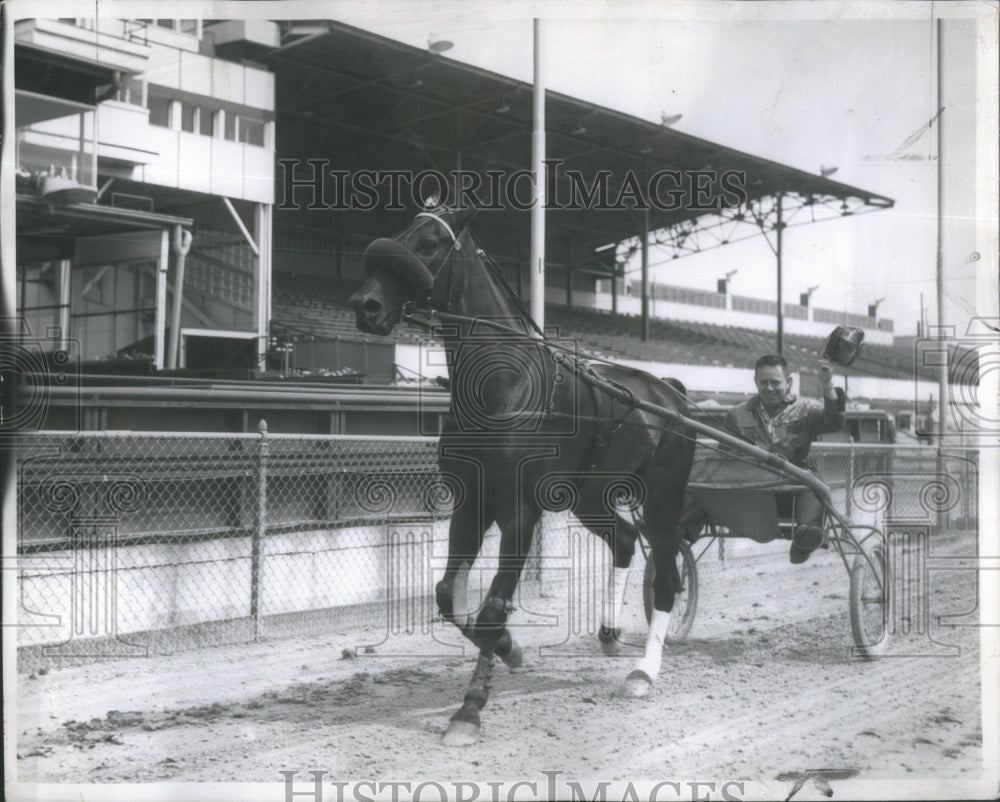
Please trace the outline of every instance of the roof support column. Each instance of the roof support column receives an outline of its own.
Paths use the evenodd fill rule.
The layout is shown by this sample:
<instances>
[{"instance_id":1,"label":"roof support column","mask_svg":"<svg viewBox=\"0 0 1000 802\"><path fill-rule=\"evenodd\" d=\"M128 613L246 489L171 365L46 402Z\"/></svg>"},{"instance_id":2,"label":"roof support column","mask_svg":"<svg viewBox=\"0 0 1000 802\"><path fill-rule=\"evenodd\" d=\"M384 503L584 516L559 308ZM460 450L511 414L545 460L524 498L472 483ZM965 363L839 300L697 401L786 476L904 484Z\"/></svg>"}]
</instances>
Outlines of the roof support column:
<instances>
[{"instance_id":1,"label":"roof support column","mask_svg":"<svg viewBox=\"0 0 1000 802\"><path fill-rule=\"evenodd\" d=\"M544 329L545 277L545 189L546 185L545 144L545 93L542 63L542 21L536 17L533 21L534 55L532 156L533 198L531 213L530 296L530 309L532 317L539 328Z\"/></svg>"},{"instance_id":2,"label":"roof support column","mask_svg":"<svg viewBox=\"0 0 1000 802\"><path fill-rule=\"evenodd\" d=\"M938 378L939 413L937 431L939 461L947 430L946 417L949 413L950 400L948 382L949 372L944 311L943 250L943 188L944 176L942 163L944 151L943 123L940 117L937 121L937 204L936 253L937 338L942 344ZM942 50L943 20L939 17L936 21L936 50L937 72L936 85L938 110L944 110L942 86L943 69L942 64Z\"/></svg>"},{"instance_id":3,"label":"roof support column","mask_svg":"<svg viewBox=\"0 0 1000 802\"><path fill-rule=\"evenodd\" d=\"M776 351L778 355L783 355L783 314L782 291L782 233L784 225L782 218L782 193L778 193L776 197L776 220L775 224L776 238L776 244L775 248L777 271L777 334Z\"/></svg>"},{"instance_id":4,"label":"roof support column","mask_svg":"<svg viewBox=\"0 0 1000 802\"><path fill-rule=\"evenodd\" d=\"M190 231L184 229L179 225L174 225L171 244L175 259L175 271L173 301L170 332L170 340L168 345L167 368L173 370L179 367L179 361L180 334L182 314L182 305L184 301L185 259L190 249L193 237Z\"/></svg>"},{"instance_id":5,"label":"roof support column","mask_svg":"<svg viewBox=\"0 0 1000 802\"><path fill-rule=\"evenodd\" d=\"M642 216L641 246L641 341L648 341L650 328L649 321L649 217L648 208L644 208Z\"/></svg>"},{"instance_id":6,"label":"roof support column","mask_svg":"<svg viewBox=\"0 0 1000 802\"><path fill-rule=\"evenodd\" d=\"M170 229L162 228L161 233L160 253L156 270L154 340L154 366L156 370L164 370L165 362L166 318L167 302L167 276L170 259Z\"/></svg>"},{"instance_id":7,"label":"roof support column","mask_svg":"<svg viewBox=\"0 0 1000 802\"><path fill-rule=\"evenodd\" d=\"M59 308L60 348L68 350L68 341L70 334L71 317L70 313L72 301L71 288L71 259L60 259L57 264L57 280L58 290L57 301Z\"/></svg>"},{"instance_id":8,"label":"roof support column","mask_svg":"<svg viewBox=\"0 0 1000 802\"><path fill-rule=\"evenodd\" d=\"M257 273L255 280L259 289L257 300L257 361L258 369L263 370L266 366L266 355L271 315L272 253L272 226L273 208L271 204L260 203L255 205L255 221L256 245L258 246Z\"/></svg>"}]
</instances>

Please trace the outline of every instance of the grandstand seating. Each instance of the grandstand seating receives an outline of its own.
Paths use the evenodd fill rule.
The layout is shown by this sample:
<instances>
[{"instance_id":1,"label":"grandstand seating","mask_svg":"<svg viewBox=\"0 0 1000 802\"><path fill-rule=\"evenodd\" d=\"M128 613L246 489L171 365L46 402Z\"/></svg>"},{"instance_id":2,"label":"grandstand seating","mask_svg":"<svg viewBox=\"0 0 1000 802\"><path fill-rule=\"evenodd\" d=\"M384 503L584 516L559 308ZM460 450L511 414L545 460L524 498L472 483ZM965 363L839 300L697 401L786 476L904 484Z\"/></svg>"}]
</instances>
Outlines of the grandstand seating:
<instances>
[{"instance_id":1,"label":"grandstand seating","mask_svg":"<svg viewBox=\"0 0 1000 802\"><path fill-rule=\"evenodd\" d=\"M669 321L652 317L650 321L650 340L641 341L641 318L633 315L616 315L601 311L546 305L546 326L555 327L561 337L577 340L582 348L604 356L655 361L742 368L751 367L758 356L776 350L774 333L712 323ZM914 377L914 352L912 348L894 347L867 343L851 368L858 373L875 377L910 380ZM785 333L784 352L792 370L813 369L824 344L824 338ZM933 368L920 368L919 377L932 381L938 378ZM966 384L976 380L975 370L956 378Z\"/></svg>"},{"instance_id":2,"label":"grandstand seating","mask_svg":"<svg viewBox=\"0 0 1000 802\"><path fill-rule=\"evenodd\" d=\"M582 352L614 358L740 368L750 368L759 355L775 351L775 336L769 332L705 322L683 322L650 318L650 340L641 340L641 319L634 315L613 314L605 311L546 304L546 326L560 337L575 340ZM275 276L272 308L273 322L295 338L339 338L385 342L417 342L426 337L425 331L409 326L399 326L389 338L363 335L357 329L347 299L358 284L309 276L298 280L288 276ZM914 348L894 347L867 343L851 369L860 374L885 378L912 380L914 375ZM784 352L792 370L813 369L824 342L824 338L785 333ZM933 368L921 368L920 377L934 382L938 377ZM975 376L963 376L959 379L966 383L977 380Z\"/></svg>"},{"instance_id":3,"label":"grandstand seating","mask_svg":"<svg viewBox=\"0 0 1000 802\"><path fill-rule=\"evenodd\" d=\"M364 334L357 329L354 314L348 303L349 296L359 286L359 282L346 282L310 276L297 277L275 275L272 287L272 323L277 331L285 333L288 339L329 339L338 338L372 342L416 342L427 336L422 330L406 325L399 326L390 338Z\"/></svg>"}]
</instances>

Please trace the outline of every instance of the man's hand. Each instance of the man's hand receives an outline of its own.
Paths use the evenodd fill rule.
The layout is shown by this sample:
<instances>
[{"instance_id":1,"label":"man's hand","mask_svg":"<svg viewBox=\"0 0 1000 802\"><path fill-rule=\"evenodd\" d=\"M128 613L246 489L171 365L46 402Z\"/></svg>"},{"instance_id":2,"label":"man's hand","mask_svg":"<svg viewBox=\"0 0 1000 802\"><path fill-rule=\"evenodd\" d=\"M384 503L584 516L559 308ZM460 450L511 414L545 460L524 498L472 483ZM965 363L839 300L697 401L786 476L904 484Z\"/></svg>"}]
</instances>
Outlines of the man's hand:
<instances>
[{"instance_id":1,"label":"man's hand","mask_svg":"<svg viewBox=\"0 0 1000 802\"><path fill-rule=\"evenodd\" d=\"M835 397L835 393L832 382L833 374L833 367L831 362L826 359L820 359L818 363L818 376L821 383L824 397Z\"/></svg>"}]
</instances>

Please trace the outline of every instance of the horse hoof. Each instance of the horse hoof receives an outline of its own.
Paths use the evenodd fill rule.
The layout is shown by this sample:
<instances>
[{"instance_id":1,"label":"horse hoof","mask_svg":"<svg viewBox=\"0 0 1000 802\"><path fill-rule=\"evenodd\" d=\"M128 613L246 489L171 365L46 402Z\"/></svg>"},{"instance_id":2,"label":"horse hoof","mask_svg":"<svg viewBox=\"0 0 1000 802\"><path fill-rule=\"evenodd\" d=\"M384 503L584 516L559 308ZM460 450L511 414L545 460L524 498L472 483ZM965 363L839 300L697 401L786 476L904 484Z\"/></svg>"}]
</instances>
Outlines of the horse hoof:
<instances>
[{"instance_id":1,"label":"horse hoof","mask_svg":"<svg viewBox=\"0 0 1000 802\"><path fill-rule=\"evenodd\" d=\"M621 688L621 695L628 698L641 698L648 695L652 687L652 679L643 671L636 669L628 675Z\"/></svg>"},{"instance_id":2,"label":"horse hoof","mask_svg":"<svg viewBox=\"0 0 1000 802\"><path fill-rule=\"evenodd\" d=\"M524 653L522 647L518 645L514 645L508 653L500 656L502 661L511 669L516 669L522 667Z\"/></svg>"},{"instance_id":3,"label":"horse hoof","mask_svg":"<svg viewBox=\"0 0 1000 802\"><path fill-rule=\"evenodd\" d=\"M473 745L478 742L480 730L480 725L471 722L459 720L452 720L442 737L442 744L449 747L460 747Z\"/></svg>"},{"instance_id":4,"label":"horse hoof","mask_svg":"<svg viewBox=\"0 0 1000 802\"><path fill-rule=\"evenodd\" d=\"M620 654L624 645L620 637L621 633L621 629L607 629L602 626L599 631L598 635L601 646L602 653L607 656L616 656Z\"/></svg>"}]
</instances>

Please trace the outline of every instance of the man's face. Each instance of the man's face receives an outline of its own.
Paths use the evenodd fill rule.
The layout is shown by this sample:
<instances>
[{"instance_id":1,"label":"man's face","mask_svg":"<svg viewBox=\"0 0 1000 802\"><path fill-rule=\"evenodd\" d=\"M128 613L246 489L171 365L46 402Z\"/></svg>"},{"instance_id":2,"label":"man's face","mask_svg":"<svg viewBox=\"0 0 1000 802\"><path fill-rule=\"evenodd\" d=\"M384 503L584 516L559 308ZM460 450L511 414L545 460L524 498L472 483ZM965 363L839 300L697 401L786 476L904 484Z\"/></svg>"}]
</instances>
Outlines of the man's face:
<instances>
[{"instance_id":1,"label":"man's face","mask_svg":"<svg viewBox=\"0 0 1000 802\"><path fill-rule=\"evenodd\" d=\"M764 407L770 412L781 405L790 389L791 378L780 365L760 367L755 374L755 382Z\"/></svg>"}]
</instances>

